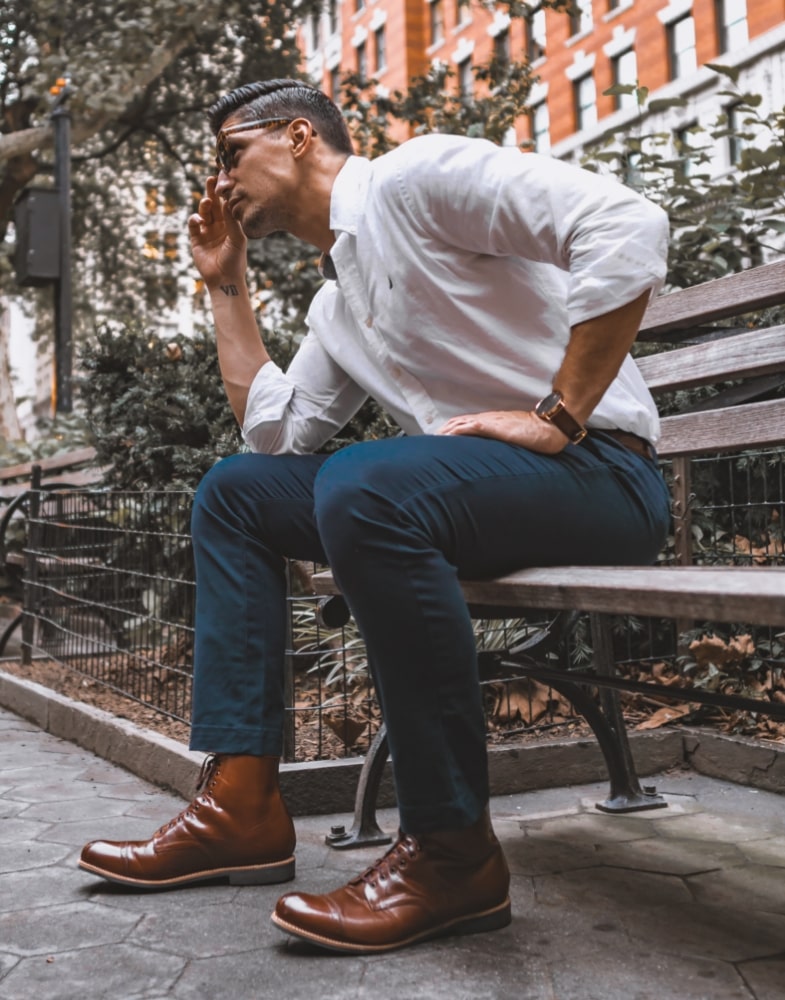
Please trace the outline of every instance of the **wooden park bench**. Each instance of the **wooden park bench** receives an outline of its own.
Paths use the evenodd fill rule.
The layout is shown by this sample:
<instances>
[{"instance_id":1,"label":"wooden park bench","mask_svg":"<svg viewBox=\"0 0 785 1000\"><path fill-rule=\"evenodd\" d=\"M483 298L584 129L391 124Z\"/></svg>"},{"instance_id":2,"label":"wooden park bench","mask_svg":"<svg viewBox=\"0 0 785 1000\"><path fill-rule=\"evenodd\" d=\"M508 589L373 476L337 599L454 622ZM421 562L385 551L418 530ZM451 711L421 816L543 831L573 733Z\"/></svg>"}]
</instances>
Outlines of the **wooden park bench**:
<instances>
[{"instance_id":1,"label":"wooden park bench","mask_svg":"<svg viewBox=\"0 0 785 1000\"><path fill-rule=\"evenodd\" d=\"M568 698L594 729L610 774L610 797L597 807L609 812L627 812L666 805L654 788L641 788L628 743L617 691L652 692L652 684L618 676L613 651L611 616L627 615L673 619L683 625L699 622L785 627L785 558L779 557L780 566L692 565L691 459L696 456L733 455L741 451L785 445L785 398L771 398L785 382L785 325L759 329L711 325L785 302L785 262L777 262L662 296L649 305L638 340L662 342L668 349L638 359L639 368L654 396L709 385L719 390L689 411L663 417L658 458L671 463L675 564L645 567L571 566L526 569L495 580L463 581L463 592L474 617L515 619L536 608L555 614L552 624L543 630L536 645L528 642L493 658L508 670L543 681ZM383 726L371 744L358 784L353 829L327 836L333 847L346 848L387 840L375 821L376 797L389 750ZM702 689L675 689L656 684L657 695L785 717L785 704ZM569 660L567 633L578 612L590 615L593 655L592 668L580 672ZM330 572L314 575L314 591L323 597L323 612L333 624L341 619L341 599Z\"/></svg>"},{"instance_id":2,"label":"wooden park bench","mask_svg":"<svg viewBox=\"0 0 785 1000\"><path fill-rule=\"evenodd\" d=\"M91 446L59 453L42 459L0 468L0 570L4 569L10 578L23 586L21 578L32 579L41 567L32 565L31 560L35 557L10 543L11 524L28 520L31 510L37 503L41 492L62 492L94 486L102 481L106 470L96 465L96 451ZM32 618L20 610L0 633L0 657L14 631L26 622L32 627ZM29 610L29 604L21 594L24 609Z\"/></svg>"}]
</instances>

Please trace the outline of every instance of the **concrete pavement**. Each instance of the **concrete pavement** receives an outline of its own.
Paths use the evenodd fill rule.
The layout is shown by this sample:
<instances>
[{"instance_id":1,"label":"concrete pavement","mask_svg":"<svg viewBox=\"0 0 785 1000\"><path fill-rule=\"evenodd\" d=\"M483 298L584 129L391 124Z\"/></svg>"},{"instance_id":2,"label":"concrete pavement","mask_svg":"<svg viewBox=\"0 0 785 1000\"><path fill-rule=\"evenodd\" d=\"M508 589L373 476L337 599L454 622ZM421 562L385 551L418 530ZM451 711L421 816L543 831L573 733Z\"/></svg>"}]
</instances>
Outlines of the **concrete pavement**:
<instances>
[{"instance_id":1,"label":"concrete pavement","mask_svg":"<svg viewBox=\"0 0 785 1000\"><path fill-rule=\"evenodd\" d=\"M389 955L357 958L328 954L286 938L268 922L277 895L293 885L317 891L334 887L378 857L379 848L340 853L325 847L324 834L347 815L298 818L297 880L284 887L231 887L219 884L156 894L131 892L91 877L75 868L81 844L94 837L145 837L184 806L182 800L6 711L0 709L0 1000L156 1000L278 998L403 1000L516 998L533 1000L782 1000L785 996L785 801L782 796L682 771L657 777L670 808L631 816L606 816L592 807L605 793L605 783L495 797L491 809L512 870L513 925L492 934L439 940ZM395 827L395 812L387 809L379 815L387 830Z\"/></svg>"}]
</instances>

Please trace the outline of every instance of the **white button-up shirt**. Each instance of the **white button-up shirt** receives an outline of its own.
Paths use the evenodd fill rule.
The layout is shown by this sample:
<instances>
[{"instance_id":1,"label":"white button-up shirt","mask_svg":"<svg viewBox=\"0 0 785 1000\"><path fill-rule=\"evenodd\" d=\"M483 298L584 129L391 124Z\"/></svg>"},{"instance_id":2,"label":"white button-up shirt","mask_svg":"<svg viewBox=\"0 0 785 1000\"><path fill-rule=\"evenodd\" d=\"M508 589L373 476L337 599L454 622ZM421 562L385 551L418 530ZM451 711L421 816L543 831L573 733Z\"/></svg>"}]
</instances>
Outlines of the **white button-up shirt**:
<instances>
[{"instance_id":1,"label":"white button-up shirt","mask_svg":"<svg viewBox=\"0 0 785 1000\"><path fill-rule=\"evenodd\" d=\"M563 358L572 326L611 311L660 286L665 275L668 228L666 213L618 182L544 156L501 147L484 140L432 134L413 139L373 161L351 156L339 172L332 189L330 223L336 238L330 253L338 281L326 281L314 298L307 317L308 332L285 374L272 361L262 366L251 386L242 431L253 451L303 453L314 451L341 429L370 394L409 435L434 432L452 416L482 411L529 410L549 391ZM630 356L588 421L588 427L627 429L655 443L660 431L655 405Z\"/></svg>"}]
</instances>

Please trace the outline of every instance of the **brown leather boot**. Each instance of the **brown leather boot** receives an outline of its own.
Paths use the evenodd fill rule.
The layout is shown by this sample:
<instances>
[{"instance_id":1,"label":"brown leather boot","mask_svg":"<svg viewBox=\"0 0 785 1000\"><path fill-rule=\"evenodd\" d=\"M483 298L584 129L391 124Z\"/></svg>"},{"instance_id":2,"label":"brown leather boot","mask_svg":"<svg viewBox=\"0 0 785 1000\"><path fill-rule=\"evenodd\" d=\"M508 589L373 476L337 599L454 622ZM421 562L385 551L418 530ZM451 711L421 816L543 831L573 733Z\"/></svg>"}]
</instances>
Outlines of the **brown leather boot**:
<instances>
[{"instance_id":1,"label":"brown leather boot","mask_svg":"<svg viewBox=\"0 0 785 1000\"><path fill-rule=\"evenodd\" d=\"M127 842L94 841L84 846L79 863L81 868L112 881L140 888L161 889L224 877L232 884L271 884L293 879L295 871L295 836L293 824L280 794L278 779L278 758L241 755L210 755L204 761L195 799L177 817L157 830L149 841Z\"/></svg>"},{"instance_id":2,"label":"brown leather boot","mask_svg":"<svg viewBox=\"0 0 785 1000\"><path fill-rule=\"evenodd\" d=\"M271 920L283 931L335 951L357 953L384 952L444 934L488 931L503 927L510 923L509 870L486 811L479 821L467 829L414 836L402 833L386 855L341 889L322 895L288 893L278 901Z\"/></svg>"}]
</instances>

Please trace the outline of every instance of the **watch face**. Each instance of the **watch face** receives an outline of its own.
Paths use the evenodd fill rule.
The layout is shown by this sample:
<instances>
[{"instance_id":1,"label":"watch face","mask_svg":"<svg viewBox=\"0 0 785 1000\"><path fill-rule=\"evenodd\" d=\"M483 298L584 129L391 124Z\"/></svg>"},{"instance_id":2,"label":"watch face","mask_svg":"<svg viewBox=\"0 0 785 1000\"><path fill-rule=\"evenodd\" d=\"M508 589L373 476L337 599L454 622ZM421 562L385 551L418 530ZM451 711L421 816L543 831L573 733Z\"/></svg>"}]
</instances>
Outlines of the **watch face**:
<instances>
[{"instance_id":1,"label":"watch face","mask_svg":"<svg viewBox=\"0 0 785 1000\"><path fill-rule=\"evenodd\" d=\"M563 396L561 392L555 390L541 400L536 406L535 411L540 417L550 418L555 410L559 408L560 404L563 404Z\"/></svg>"}]
</instances>

